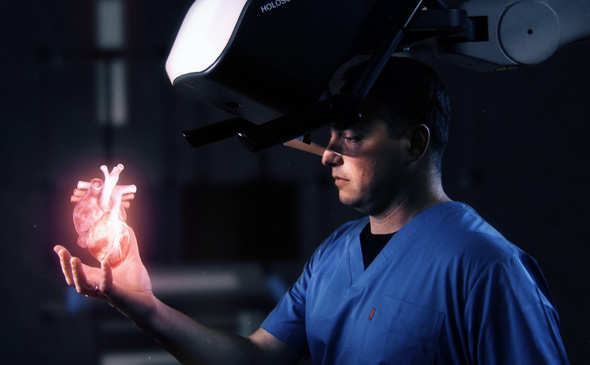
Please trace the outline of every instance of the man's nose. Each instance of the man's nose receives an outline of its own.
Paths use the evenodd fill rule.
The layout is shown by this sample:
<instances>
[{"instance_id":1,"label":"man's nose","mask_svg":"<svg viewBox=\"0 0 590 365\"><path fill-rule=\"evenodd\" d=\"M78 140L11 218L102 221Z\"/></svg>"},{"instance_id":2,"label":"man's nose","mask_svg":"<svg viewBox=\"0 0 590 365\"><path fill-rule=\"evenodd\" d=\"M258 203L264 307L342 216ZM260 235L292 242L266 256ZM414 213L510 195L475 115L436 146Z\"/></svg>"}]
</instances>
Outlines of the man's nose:
<instances>
[{"instance_id":1,"label":"man's nose","mask_svg":"<svg viewBox=\"0 0 590 365\"><path fill-rule=\"evenodd\" d=\"M338 152L337 152L331 148L333 146L328 146L324 152L322 156L322 164L325 166L331 166L329 167L341 165L343 161L342 158L342 154Z\"/></svg>"}]
</instances>

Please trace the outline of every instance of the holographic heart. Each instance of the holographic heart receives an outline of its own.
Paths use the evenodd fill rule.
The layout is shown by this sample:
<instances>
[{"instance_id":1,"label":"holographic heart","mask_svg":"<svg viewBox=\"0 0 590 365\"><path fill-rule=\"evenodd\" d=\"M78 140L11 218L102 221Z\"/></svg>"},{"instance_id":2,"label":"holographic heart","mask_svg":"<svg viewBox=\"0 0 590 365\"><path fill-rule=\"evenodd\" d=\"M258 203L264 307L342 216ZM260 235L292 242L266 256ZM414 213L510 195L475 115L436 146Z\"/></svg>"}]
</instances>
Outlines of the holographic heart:
<instances>
[{"instance_id":1,"label":"holographic heart","mask_svg":"<svg viewBox=\"0 0 590 365\"><path fill-rule=\"evenodd\" d=\"M84 248L88 248L92 255L101 262L106 259L110 264L112 268L119 266L128 255L130 247L130 227L125 223L126 213L122 203L122 197L126 194L133 194L137 190L135 185L127 185L117 186L119 176L124 167L120 163L109 172L105 165L100 167L104 175L104 181L98 178L92 179L90 183L78 182L78 190L88 190L76 204L73 214L74 225L79 237L77 243Z\"/></svg>"}]
</instances>

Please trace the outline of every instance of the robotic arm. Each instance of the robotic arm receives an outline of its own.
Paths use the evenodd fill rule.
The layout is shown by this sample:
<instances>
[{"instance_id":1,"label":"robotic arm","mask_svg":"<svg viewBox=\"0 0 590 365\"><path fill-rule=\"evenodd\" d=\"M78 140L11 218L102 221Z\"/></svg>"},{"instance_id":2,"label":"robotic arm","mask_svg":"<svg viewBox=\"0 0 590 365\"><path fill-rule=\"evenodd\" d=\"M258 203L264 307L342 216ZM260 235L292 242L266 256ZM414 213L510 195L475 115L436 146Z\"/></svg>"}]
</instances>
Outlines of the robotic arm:
<instances>
[{"instance_id":1,"label":"robotic arm","mask_svg":"<svg viewBox=\"0 0 590 365\"><path fill-rule=\"evenodd\" d=\"M590 38L590 1L586 0L575 1L553 0L471 0L459 3L455 8L464 10L480 31L479 39L472 41L465 39L442 38L438 40L438 55L444 59L477 70L488 71L537 64L546 60L562 47Z\"/></svg>"},{"instance_id":2,"label":"robotic arm","mask_svg":"<svg viewBox=\"0 0 590 365\"><path fill-rule=\"evenodd\" d=\"M590 38L590 0L569 1L563 0L407 0L400 1L368 0L197 0L188 11L169 56L166 69L173 86L181 93L233 114L237 117L183 133L194 147L236 136L252 151L259 151L309 133L336 120L354 120L359 117L356 108L365 97L391 54L427 44L442 59L479 71L487 71L514 68L542 62L564 46ZM355 82L349 93L332 95L329 84L350 59L363 54L370 55L368 66Z\"/></svg>"}]
</instances>

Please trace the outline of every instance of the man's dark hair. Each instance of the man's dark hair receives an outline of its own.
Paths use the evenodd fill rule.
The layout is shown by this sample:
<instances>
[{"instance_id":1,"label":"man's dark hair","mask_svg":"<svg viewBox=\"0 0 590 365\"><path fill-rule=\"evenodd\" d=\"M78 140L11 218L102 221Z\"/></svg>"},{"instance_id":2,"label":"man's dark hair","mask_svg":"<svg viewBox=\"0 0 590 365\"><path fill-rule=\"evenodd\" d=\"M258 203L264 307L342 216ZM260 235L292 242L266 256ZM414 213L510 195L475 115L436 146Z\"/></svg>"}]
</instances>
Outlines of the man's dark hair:
<instances>
[{"instance_id":1,"label":"man's dark hair","mask_svg":"<svg viewBox=\"0 0 590 365\"><path fill-rule=\"evenodd\" d=\"M449 98L444 85L434 70L424 63L405 57L392 57L384 68L368 94L366 100L376 104L378 108L377 112L388 124L391 137L400 139L411 125L423 123L430 129L431 137L429 149L436 167L440 172L443 152L447 144L450 115L450 105ZM351 86L350 82L356 79L360 74L366 62L354 66L344 73L345 85L342 91L346 93L347 87Z\"/></svg>"}]
</instances>

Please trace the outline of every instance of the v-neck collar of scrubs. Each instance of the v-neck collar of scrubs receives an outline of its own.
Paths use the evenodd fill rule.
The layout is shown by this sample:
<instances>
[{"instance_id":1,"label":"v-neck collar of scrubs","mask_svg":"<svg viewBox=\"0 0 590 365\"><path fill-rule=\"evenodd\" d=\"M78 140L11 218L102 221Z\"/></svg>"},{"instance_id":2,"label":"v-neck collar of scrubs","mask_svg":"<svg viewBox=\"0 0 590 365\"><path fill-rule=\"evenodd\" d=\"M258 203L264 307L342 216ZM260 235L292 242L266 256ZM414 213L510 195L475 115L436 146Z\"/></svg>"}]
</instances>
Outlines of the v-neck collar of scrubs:
<instances>
[{"instance_id":1,"label":"v-neck collar of scrubs","mask_svg":"<svg viewBox=\"0 0 590 365\"><path fill-rule=\"evenodd\" d=\"M437 216L440 211L453 204L453 202L443 202L428 208L419 213L401 228L387 243L369 266L365 269L364 267L360 237L362 231L369 222L369 217L360 220L354 229L354 233L349 243L348 252L348 260L350 271L350 281L352 287L363 287L367 282L371 282L371 277L378 274L382 267L387 264L390 265L393 260L402 253L407 251L413 243L412 236L416 234L425 225L427 225L432 218ZM421 219L416 219L419 215Z\"/></svg>"}]
</instances>

